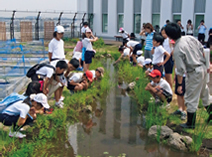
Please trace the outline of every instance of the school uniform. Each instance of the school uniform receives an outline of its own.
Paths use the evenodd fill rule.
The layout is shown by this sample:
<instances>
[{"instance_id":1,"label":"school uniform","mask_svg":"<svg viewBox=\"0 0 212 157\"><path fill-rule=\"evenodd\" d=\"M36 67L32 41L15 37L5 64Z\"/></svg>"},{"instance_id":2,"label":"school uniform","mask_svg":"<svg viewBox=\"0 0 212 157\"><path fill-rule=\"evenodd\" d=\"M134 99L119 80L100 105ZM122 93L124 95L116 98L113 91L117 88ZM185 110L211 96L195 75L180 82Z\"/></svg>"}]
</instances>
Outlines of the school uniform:
<instances>
[{"instance_id":1,"label":"school uniform","mask_svg":"<svg viewBox=\"0 0 212 157\"><path fill-rule=\"evenodd\" d=\"M17 123L19 118L20 117L25 119L28 115L28 117L26 121L23 126L21 126L22 128L25 124L26 125L34 121L33 120L33 119L28 113L30 109L30 106L26 104L21 100L21 101L16 102L13 104L7 107L0 115L0 123L1 121L4 125L9 126L13 126L16 131L17 127Z\"/></svg>"},{"instance_id":2,"label":"school uniform","mask_svg":"<svg viewBox=\"0 0 212 157\"><path fill-rule=\"evenodd\" d=\"M127 44L127 47L132 47L133 49L133 54L135 55L138 53L136 52L142 49L142 48L141 44L139 42L130 40Z\"/></svg>"},{"instance_id":3,"label":"school uniform","mask_svg":"<svg viewBox=\"0 0 212 157\"><path fill-rule=\"evenodd\" d=\"M51 61L58 60L63 60L65 59L64 42L61 38L59 41L54 38L50 41L48 48L49 46L49 53L52 53L52 56Z\"/></svg>"},{"instance_id":4,"label":"school uniform","mask_svg":"<svg viewBox=\"0 0 212 157\"><path fill-rule=\"evenodd\" d=\"M160 86L160 90L162 90L162 94L166 97L167 102L170 103L172 101L172 97L173 93L171 88L168 82L162 78L161 78L159 82L160 83L154 83L152 80L151 84L153 87Z\"/></svg>"},{"instance_id":5,"label":"school uniform","mask_svg":"<svg viewBox=\"0 0 212 157\"><path fill-rule=\"evenodd\" d=\"M172 74L173 70L174 63L172 58L171 51L172 53L172 49L170 47L170 42L169 38L166 38L164 41L163 46L167 53L168 52L170 54L170 58L169 59L164 65L165 73L168 74ZM164 56L164 61L166 57L167 56Z\"/></svg>"},{"instance_id":6,"label":"school uniform","mask_svg":"<svg viewBox=\"0 0 212 157\"><path fill-rule=\"evenodd\" d=\"M163 65L159 66L156 64L160 63L164 61L164 54L166 51L162 46L161 44L160 46L156 47L155 48L153 56L153 62L152 60L153 68L154 69L156 69L160 71L162 76L163 73L163 66L161 66Z\"/></svg>"},{"instance_id":7,"label":"school uniform","mask_svg":"<svg viewBox=\"0 0 212 157\"><path fill-rule=\"evenodd\" d=\"M130 56L130 49L129 48L125 48L123 52L124 57L129 56Z\"/></svg>"},{"instance_id":8,"label":"school uniform","mask_svg":"<svg viewBox=\"0 0 212 157\"><path fill-rule=\"evenodd\" d=\"M88 38L84 38L83 42L85 46L86 49L84 57L86 65L87 64L91 64L92 63L92 59L95 54L94 50L93 49L91 41L89 40L92 40Z\"/></svg>"},{"instance_id":9,"label":"school uniform","mask_svg":"<svg viewBox=\"0 0 212 157\"><path fill-rule=\"evenodd\" d=\"M76 86L75 85L71 85L70 82L73 81L76 83L80 83L82 81L83 73L74 73L69 79L67 89L68 87L68 89L73 91L74 90Z\"/></svg>"},{"instance_id":10,"label":"school uniform","mask_svg":"<svg viewBox=\"0 0 212 157\"><path fill-rule=\"evenodd\" d=\"M145 60L143 56L141 56L137 58L137 64L139 64L143 65Z\"/></svg>"},{"instance_id":11,"label":"school uniform","mask_svg":"<svg viewBox=\"0 0 212 157\"><path fill-rule=\"evenodd\" d=\"M124 31L124 33L121 33L122 37L123 37L123 46L124 44L124 43L128 42L130 39L128 36L128 32Z\"/></svg>"}]
</instances>

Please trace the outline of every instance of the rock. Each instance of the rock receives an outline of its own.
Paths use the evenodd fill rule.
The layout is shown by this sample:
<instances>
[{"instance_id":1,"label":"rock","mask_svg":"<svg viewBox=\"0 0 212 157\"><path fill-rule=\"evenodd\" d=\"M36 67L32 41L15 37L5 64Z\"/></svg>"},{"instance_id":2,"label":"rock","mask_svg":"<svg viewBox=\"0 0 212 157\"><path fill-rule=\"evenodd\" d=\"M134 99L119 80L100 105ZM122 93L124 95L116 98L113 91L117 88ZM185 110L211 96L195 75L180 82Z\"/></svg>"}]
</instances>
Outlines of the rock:
<instances>
[{"instance_id":1,"label":"rock","mask_svg":"<svg viewBox=\"0 0 212 157\"><path fill-rule=\"evenodd\" d=\"M160 139L163 140L161 139L166 139L170 137L171 134L173 134L173 130L166 126L159 126L155 125L153 126L149 129L148 136L150 137L157 138L159 129L160 131Z\"/></svg>"},{"instance_id":2,"label":"rock","mask_svg":"<svg viewBox=\"0 0 212 157\"><path fill-rule=\"evenodd\" d=\"M110 58L112 57L111 54L107 54L107 57Z\"/></svg>"},{"instance_id":3,"label":"rock","mask_svg":"<svg viewBox=\"0 0 212 157\"><path fill-rule=\"evenodd\" d=\"M92 106L88 105L84 107L84 110L87 111L92 112Z\"/></svg>"},{"instance_id":4,"label":"rock","mask_svg":"<svg viewBox=\"0 0 212 157\"><path fill-rule=\"evenodd\" d=\"M128 87L130 90L134 89L134 88L136 84L135 80L134 82L131 82L128 86Z\"/></svg>"},{"instance_id":5,"label":"rock","mask_svg":"<svg viewBox=\"0 0 212 157\"><path fill-rule=\"evenodd\" d=\"M100 55L100 58L106 58L102 55Z\"/></svg>"},{"instance_id":6,"label":"rock","mask_svg":"<svg viewBox=\"0 0 212 157\"><path fill-rule=\"evenodd\" d=\"M185 151L189 151L189 149L193 140L188 136L184 136L178 134L178 133L175 133L171 134L169 139L168 140L168 144L175 149Z\"/></svg>"}]
</instances>

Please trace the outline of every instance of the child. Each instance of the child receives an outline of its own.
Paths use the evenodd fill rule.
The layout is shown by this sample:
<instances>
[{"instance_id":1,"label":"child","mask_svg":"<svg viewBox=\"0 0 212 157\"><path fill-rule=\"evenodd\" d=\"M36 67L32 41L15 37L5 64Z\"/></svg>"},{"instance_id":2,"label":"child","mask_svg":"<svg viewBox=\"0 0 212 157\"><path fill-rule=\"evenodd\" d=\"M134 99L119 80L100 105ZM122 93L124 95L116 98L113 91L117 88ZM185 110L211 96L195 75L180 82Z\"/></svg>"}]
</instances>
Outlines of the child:
<instances>
[{"instance_id":1,"label":"child","mask_svg":"<svg viewBox=\"0 0 212 157\"><path fill-rule=\"evenodd\" d=\"M177 76L176 74L175 79L175 83L176 81L175 88L175 94L177 95L178 109L179 110L177 110L173 113L171 114L176 115L181 115L181 119L184 120L186 120L187 115L186 112L186 108L184 100L185 88L185 79L186 75L184 73L182 83L182 93L178 93L177 89L178 89L179 86ZM177 74L177 69L175 69L175 70Z\"/></svg>"},{"instance_id":2,"label":"child","mask_svg":"<svg viewBox=\"0 0 212 157\"><path fill-rule=\"evenodd\" d=\"M162 36L158 34L155 34L153 38L153 46L154 46L152 50L153 58L153 68L158 70L162 73L160 74L163 74L163 65L169 60L170 56L170 55L162 46L164 40ZM164 54L166 57L165 62L164 59Z\"/></svg>"},{"instance_id":3,"label":"child","mask_svg":"<svg viewBox=\"0 0 212 157\"><path fill-rule=\"evenodd\" d=\"M64 48L64 41L62 39L64 33L64 29L63 26L59 25L57 27L56 25L53 36L54 37L50 42L48 48L49 46L49 52L48 54L50 63L52 61L59 60L63 60L65 59Z\"/></svg>"},{"instance_id":4,"label":"child","mask_svg":"<svg viewBox=\"0 0 212 157\"><path fill-rule=\"evenodd\" d=\"M83 27L81 29L82 36L85 35L87 29L89 29L88 24L88 22L84 22L83 25Z\"/></svg>"},{"instance_id":5,"label":"child","mask_svg":"<svg viewBox=\"0 0 212 157\"><path fill-rule=\"evenodd\" d=\"M69 73L72 71L76 70L79 66L80 63L79 62L76 58L72 58L74 59L71 59L67 65L68 65L68 67L64 76L67 77L68 77Z\"/></svg>"},{"instance_id":6,"label":"child","mask_svg":"<svg viewBox=\"0 0 212 157\"><path fill-rule=\"evenodd\" d=\"M138 51L142 49L142 46L139 42L130 40L129 42L125 43L125 46L129 48L130 48L131 52L133 52L132 56L133 60L133 65L135 66L137 62L136 60L136 56L137 52Z\"/></svg>"},{"instance_id":7,"label":"child","mask_svg":"<svg viewBox=\"0 0 212 157\"><path fill-rule=\"evenodd\" d=\"M24 100L25 101L18 101L12 104L5 109L3 111L0 115L0 122L1 122L6 126L10 126L14 127L10 129L9 136L12 137L23 138L27 136L23 134L18 131L24 126L27 125L32 122L37 117L36 113L43 108L47 108L48 110L49 106L47 101L47 97L42 93L38 93L40 94L34 95L32 98L32 95Z\"/></svg>"},{"instance_id":8,"label":"child","mask_svg":"<svg viewBox=\"0 0 212 157\"><path fill-rule=\"evenodd\" d=\"M122 54L121 55L118 59L119 60L116 60L114 64L116 64L123 58L127 58L130 62L130 49L128 48L123 47L125 46L120 46L118 51Z\"/></svg>"},{"instance_id":9,"label":"child","mask_svg":"<svg viewBox=\"0 0 212 157\"><path fill-rule=\"evenodd\" d=\"M167 81L161 78L161 72L159 70L155 69L148 75L151 77L152 82L148 84L145 88L145 90L149 91L155 98L159 97L159 98L162 102L167 101L168 103L168 104L172 101L172 97L173 93L171 88Z\"/></svg>"},{"instance_id":10,"label":"child","mask_svg":"<svg viewBox=\"0 0 212 157\"><path fill-rule=\"evenodd\" d=\"M144 57L142 56L143 52L142 50L138 51L137 52L137 65L142 68L143 68L144 61Z\"/></svg>"},{"instance_id":11,"label":"child","mask_svg":"<svg viewBox=\"0 0 212 157\"><path fill-rule=\"evenodd\" d=\"M127 32L122 28L119 29L119 34L120 32L123 38L123 44L124 46L125 42L127 42L130 40L130 36L128 32Z\"/></svg>"},{"instance_id":12,"label":"child","mask_svg":"<svg viewBox=\"0 0 212 157\"><path fill-rule=\"evenodd\" d=\"M173 67L174 63L172 59L173 51L172 46L171 48L170 40L166 34L164 26L161 31L162 36L165 38L164 43L163 41L163 46L166 51L170 54L170 58L169 59L164 65L165 73L165 78L166 80L170 85L172 89L172 77ZM166 56L164 56L164 61L166 58Z\"/></svg>"},{"instance_id":13,"label":"child","mask_svg":"<svg viewBox=\"0 0 212 157\"><path fill-rule=\"evenodd\" d=\"M89 66L92 62L92 59L95 53L92 46L91 42L94 42L98 40L98 37L93 38L95 39L90 39L92 35L91 32L90 28L89 30L88 28L86 31L86 38L83 39L85 48L86 46L85 57L85 65L84 69L85 73L89 68Z\"/></svg>"},{"instance_id":14,"label":"child","mask_svg":"<svg viewBox=\"0 0 212 157\"><path fill-rule=\"evenodd\" d=\"M150 72L151 73L153 70L152 60L150 58L146 58L144 62L144 64L146 71L145 72L146 76L148 76Z\"/></svg>"},{"instance_id":15,"label":"child","mask_svg":"<svg viewBox=\"0 0 212 157\"><path fill-rule=\"evenodd\" d=\"M104 72L104 68L103 67L99 67L95 70L91 70L91 71L93 75L93 81L96 81L101 79L104 75L103 76Z\"/></svg>"},{"instance_id":16,"label":"child","mask_svg":"<svg viewBox=\"0 0 212 157\"><path fill-rule=\"evenodd\" d=\"M55 98L56 102L55 105L61 108L63 108L63 104L61 100L60 102L60 97L61 97L60 93L62 93L60 87L61 87L60 83L63 84L60 79L59 75L63 75L64 72L67 68L67 63L64 61L58 61L56 65L56 68L54 69L50 67L46 66L42 67L36 71L37 82L38 81L43 81L43 93L49 97L55 92Z\"/></svg>"},{"instance_id":17,"label":"child","mask_svg":"<svg viewBox=\"0 0 212 157\"><path fill-rule=\"evenodd\" d=\"M88 82L92 82L93 81L92 77L93 79L93 75L91 71L86 71L86 73L74 73L73 76L70 77L68 82L68 86L67 88L71 91L77 92L78 91L82 91L84 89L86 90L87 88L85 87L88 87Z\"/></svg>"}]
</instances>

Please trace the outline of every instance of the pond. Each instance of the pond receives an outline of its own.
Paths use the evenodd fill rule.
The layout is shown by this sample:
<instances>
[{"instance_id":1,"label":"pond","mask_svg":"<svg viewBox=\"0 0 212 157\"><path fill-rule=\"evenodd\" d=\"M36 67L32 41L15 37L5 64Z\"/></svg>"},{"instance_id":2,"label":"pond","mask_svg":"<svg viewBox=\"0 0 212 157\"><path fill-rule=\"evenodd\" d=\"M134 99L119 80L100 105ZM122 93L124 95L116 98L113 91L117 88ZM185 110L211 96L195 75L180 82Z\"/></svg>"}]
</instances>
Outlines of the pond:
<instances>
[{"instance_id":1,"label":"pond","mask_svg":"<svg viewBox=\"0 0 212 157\"><path fill-rule=\"evenodd\" d=\"M138 108L135 100L129 96L127 92L117 85L114 85L108 93L101 98L101 100L91 105L92 107L92 112L82 111L80 114L79 123L69 126L67 134L68 136L68 141L61 141L61 143L57 143L54 150L51 150L50 154L54 155L74 157L74 156L91 157L116 157L121 156L134 157L138 157L142 156L147 157L180 157L191 157L196 156L193 154L185 153L173 150L167 146L165 146L149 139L147 135L147 131L145 128L145 116L139 114ZM115 71L113 65L108 61L105 68L111 72L110 75L111 81L115 84L117 84L117 80L115 76Z\"/></svg>"}]
</instances>

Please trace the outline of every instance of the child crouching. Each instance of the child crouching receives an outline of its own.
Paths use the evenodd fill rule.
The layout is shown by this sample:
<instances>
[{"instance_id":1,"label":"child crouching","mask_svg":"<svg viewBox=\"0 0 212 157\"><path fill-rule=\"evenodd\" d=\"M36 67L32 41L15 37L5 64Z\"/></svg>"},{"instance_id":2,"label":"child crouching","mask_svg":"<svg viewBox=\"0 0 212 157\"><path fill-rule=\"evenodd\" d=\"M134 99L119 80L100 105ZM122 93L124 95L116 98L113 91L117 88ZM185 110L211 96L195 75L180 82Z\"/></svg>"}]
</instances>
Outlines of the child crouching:
<instances>
[{"instance_id":1,"label":"child crouching","mask_svg":"<svg viewBox=\"0 0 212 157\"><path fill-rule=\"evenodd\" d=\"M168 82L162 78L161 77L161 73L160 71L156 69L157 70L153 70L149 75L151 78L152 82L147 84L147 87L146 85L145 90L149 91L156 99L159 98L162 102L167 101L168 105L172 100L172 97L173 93L171 88Z\"/></svg>"}]
</instances>

